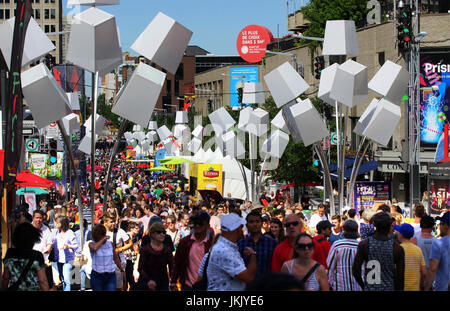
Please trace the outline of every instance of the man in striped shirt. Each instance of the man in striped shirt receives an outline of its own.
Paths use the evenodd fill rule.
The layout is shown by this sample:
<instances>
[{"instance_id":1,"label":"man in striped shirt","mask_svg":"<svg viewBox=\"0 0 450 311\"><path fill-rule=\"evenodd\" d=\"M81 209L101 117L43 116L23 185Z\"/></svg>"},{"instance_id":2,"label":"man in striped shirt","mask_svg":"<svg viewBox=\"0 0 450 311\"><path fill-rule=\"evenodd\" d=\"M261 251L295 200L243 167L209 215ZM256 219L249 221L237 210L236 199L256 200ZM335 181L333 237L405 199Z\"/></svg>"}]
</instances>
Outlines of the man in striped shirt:
<instances>
[{"instance_id":1,"label":"man in striped shirt","mask_svg":"<svg viewBox=\"0 0 450 311\"><path fill-rule=\"evenodd\" d=\"M334 291L363 291L353 275L352 267L359 243L356 239L359 237L358 230L358 225L356 221L352 220L346 220L343 227L342 237L343 238L334 242L327 257L327 264L329 268L328 273L329 284Z\"/></svg>"}]
</instances>

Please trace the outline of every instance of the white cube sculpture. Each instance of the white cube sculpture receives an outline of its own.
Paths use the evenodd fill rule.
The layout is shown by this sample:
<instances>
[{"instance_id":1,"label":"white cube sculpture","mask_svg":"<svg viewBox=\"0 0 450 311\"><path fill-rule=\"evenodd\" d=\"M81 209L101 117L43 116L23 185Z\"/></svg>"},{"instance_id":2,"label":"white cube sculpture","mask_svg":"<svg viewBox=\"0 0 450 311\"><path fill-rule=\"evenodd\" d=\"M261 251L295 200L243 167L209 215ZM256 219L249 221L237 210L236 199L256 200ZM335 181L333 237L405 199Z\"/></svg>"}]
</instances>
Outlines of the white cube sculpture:
<instances>
[{"instance_id":1,"label":"white cube sculpture","mask_svg":"<svg viewBox=\"0 0 450 311\"><path fill-rule=\"evenodd\" d=\"M289 135L279 130L277 130L271 134L265 141L263 144L262 149L263 152L268 154L276 158L281 158L289 142Z\"/></svg>"},{"instance_id":2,"label":"white cube sculpture","mask_svg":"<svg viewBox=\"0 0 450 311\"><path fill-rule=\"evenodd\" d=\"M153 131L151 131L147 133L146 137L147 141L152 142L152 143L156 141L158 139L158 135L157 132Z\"/></svg>"},{"instance_id":3,"label":"white cube sculpture","mask_svg":"<svg viewBox=\"0 0 450 311\"><path fill-rule=\"evenodd\" d=\"M201 139L195 137L188 143L188 147L187 147L190 152L195 153L201 148L202 143Z\"/></svg>"},{"instance_id":4,"label":"white cube sculpture","mask_svg":"<svg viewBox=\"0 0 450 311\"><path fill-rule=\"evenodd\" d=\"M257 108L251 113L249 123L246 128L249 133L255 135L259 137L267 133L269 126L269 113L261 108Z\"/></svg>"},{"instance_id":5,"label":"white cube sculpture","mask_svg":"<svg viewBox=\"0 0 450 311\"><path fill-rule=\"evenodd\" d=\"M281 112L287 128L295 143L298 143L302 141L302 139L300 133L295 124L296 122L291 110L291 107L299 103L295 100L294 100L282 107Z\"/></svg>"},{"instance_id":6,"label":"white cube sculpture","mask_svg":"<svg viewBox=\"0 0 450 311\"><path fill-rule=\"evenodd\" d=\"M163 125L163 126L157 129L157 133L161 141L163 141L172 136L172 132L166 127L168 126Z\"/></svg>"},{"instance_id":7,"label":"white cube sculpture","mask_svg":"<svg viewBox=\"0 0 450 311\"><path fill-rule=\"evenodd\" d=\"M329 66L323 70L322 71L320 79L320 83L318 93L318 97L325 102L329 104L334 106L335 104L335 100L331 98L330 97L330 93L332 89L334 82L337 70L339 68L339 64L336 63L330 66Z\"/></svg>"},{"instance_id":8,"label":"white cube sculpture","mask_svg":"<svg viewBox=\"0 0 450 311\"><path fill-rule=\"evenodd\" d=\"M71 93L66 93L67 96L69 101L69 106L70 106L72 111L79 111L80 109L79 98L79 94L78 92L75 92Z\"/></svg>"},{"instance_id":9,"label":"white cube sculpture","mask_svg":"<svg viewBox=\"0 0 450 311\"><path fill-rule=\"evenodd\" d=\"M41 129L54 122L59 120L72 113L66 94L45 65L42 63L22 73L21 78L23 94L25 99L31 110L37 128Z\"/></svg>"},{"instance_id":10,"label":"white cube sculpture","mask_svg":"<svg viewBox=\"0 0 450 311\"><path fill-rule=\"evenodd\" d=\"M242 103L247 104L261 104L265 103L265 99L264 92L263 84L261 83L247 82L249 83L244 83L244 86Z\"/></svg>"},{"instance_id":11,"label":"white cube sculpture","mask_svg":"<svg viewBox=\"0 0 450 311\"><path fill-rule=\"evenodd\" d=\"M250 119L251 116L253 112L253 108L251 107L247 107L245 108L240 110L238 126L238 129L243 131L247 131L247 126L249 125Z\"/></svg>"},{"instance_id":12,"label":"white cube sculpture","mask_svg":"<svg viewBox=\"0 0 450 311\"><path fill-rule=\"evenodd\" d=\"M117 96L116 104L113 106L112 112L130 121L140 125L144 128L149 125L153 111L159 97L166 78L166 74L144 63L140 63L135 70L127 83L120 91Z\"/></svg>"},{"instance_id":13,"label":"white cube sculpture","mask_svg":"<svg viewBox=\"0 0 450 311\"><path fill-rule=\"evenodd\" d=\"M296 132L295 136L291 134L293 138L298 140L299 135L305 146L308 146L325 138L330 135L322 118L311 102L309 98L300 103L290 106L289 109L292 115L292 119L285 121L290 122L294 121L294 123L289 125L291 132L292 133Z\"/></svg>"},{"instance_id":14,"label":"white cube sculpture","mask_svg":"<svg viewBox=\"0 0 450 311\"><path fill-rule=\"evenodd\" d=\"M187 124L188 122L188 112L186 111L177 111L176 114L176 118L175 123L178 124Z\"/></svg>"},{"instance_id":15,"label":"white cube sculpture","mask_svg":"<svg viewBox=\"0 0 450 311\"><path fill-rule=\"evenodd\" d=\"M79 150L86 154L90 155L91 153L91 148L92 144L91 139L91 135L90 133L86 133L86 134L80 143L78 150ZM96 138L97 140L97 135Z\"/></svg>"},{"instance_id":16,"label":"white cube sculpture","mask_svg":"<svg viewBox=\"0 0 450 311\"><path fill-rule=\"evenodd\" d=\"M305 81L295 70L289 63L290 62L286 62L268 74L263 77L268 87L277 106L277 107L281 107L296 98L309 88L309 86Z\"/></svg>"},{"instance_id":17,"label":"white cube sculpture","mask_svg":"<svg viewBox=\"0 0 450 311\"><path fill-rule=\"evenodd\" d=\"M142 143L141 141L141 145L142 151L147 152L145 151L149 151L150 147L150 142L146 140L145 139Z\"/></svg>"},{"instance_id":18,"label":"white cube sculpture","mask_svg":"<svg viewBox=\"0 0 450 311\"><path fill-rule=\"evenodd\" d=\"M204 127L200 125L198 125L194 130L192 133L192 134L195 138L202 139L204 134Z\"/></svg>"},{"instance_id":19,"label":"white cube sculpture","mask_svg":"<svg viewBox=\"0 0 450 311\"><path fill-rule=\"evenodd\" d=\"M114 69L122 63L122 53L118 38L118 35L115 17L112 15L96 8L91 8L74 16L72 22L68 49L67 60L80 67L94 73L98 71L101 78L109 72Z\"/></svg>"},{"instance_id":20,"label":"white cube sculpture","mask_svg":"<svg viewBox=\"0 0 450 311\"><path fill-rule=\"evenodd\" d=\"M51 41L47 35L32 16L27 29L24 46L22 60L22 67L27 65L56 49L55 45ZM9 70L10 67L14 28L15 24L15 17L12 18L7 20L0 24L0 37L2 38L0 41L0 48Z\"/></svg>"},{"instance_id":21,"label":"white cube sculpture","mask_svg":"<svg viewBox=\"0 0 450 311\"><path fill-rule=\"evenodd\" d=\"M62 122L64 127L67 134L67 135L71 135L80 130L80 118L78 114L72 113L62 118Z\"/></svg>"},{"instance_id":22,"label":"white cube sculpture","mask_svg":"<svg viewBox=\"0 0 450 311\"><path fill-rule=\"evenodd\" d=\"M276 116L275 116L271 122L272 125L281 130L289 134L290 134L290 132L283 116L283 112L281 109Z\"/></svg>"},{"instance_id":23,"label":"white cube sculpture","mask_svg":"<svg viewBox=\"0 0 450 311\"><path fill-rule=\"evenodd\" d=\"M134 138L130 140L129 143L132 147L133 149L137 147L138 145L137 140L136 142L136 138L135 140Z\"/></svg>"},{"instance_id":24,"label":"white cube sculpture","mask_svg":"<svg viewBox=\"0 0 450 311\"><path fill-rule=\"evenodd\" d=\"M169 73L175 74L178 68L187 46L193 33L188 29L173 19L162 13L160 11L147 27L136 40L131 47L136 52L162 67L166 69Z\"/></svg>"},{"instance_id":25,"label":"white cube sculpture","mask_svg":"<svg viewBox=\"0 0 450 311\"><path fill-rule=\"evenodd\" d=\"M369 123L364 130L363 135L377 143L386 146L393 134L400 120L401 116L401 107L384 99L382 99L378 104Z\"/></svg>"},{"instance_id":26,"label":"white cube sculpture","mask_svg":"<svg viewBox=\"0 0 450 311\"><path fill-rule=\"evenodd\" d=\"M367 87L368 78L367 67L349 59L337 68L336 73L331 91L329 95L331 99L336 100L346 106L351 108L368 98L368 85Z\"/></svg>"},{"instance_id":27,"label":"white cube sculpture","mask_svg":"<svg viewBox=\"0 0 450 311\"><path fill-rule=\"evenodd\" d=\"M132 139L133 139L133 133L129 132L125 132L124 135L125 139L128 141Z\"/></svg>"},{"instance_id":28,"label":"white cube sculpture","mask_svg":"<svg viewBox=\"0 0 450 311\"><path fill-rule=\"evenodd\" d=\"M166 153L170 154L174 154L177 148L173 141L171 137L169 137L164 140L163 139L163 144L166 150Z\"/></svg>"},{"instance_id":29,"label":"white cube sculpture","mask_svg":"<svg viewBox=\"0 0 450 311\"><path fill-rule=\"evenodd\" d=\"M96 114L95 131L96 135L97 135L101 134L104 130L105 128L105 124L107 121L103 116ZM90 116L85 122L83 125L86 128L86 132L91 132L92 120L92 116Z\"/></svg>"},{"instance_id":30,"label":"white cube sculpture","mask_svg":"<svg viewBox=\"0 0 450 311\"><path fill-rule=\"evenodd\" d=\"M146 138L146 134L144 132L140 131L136 132L133 133L133 138L140 142L144 141Z\"/></svg>"},{"instance_id":31,"label":"white cube sculpture","mask_svg":"<svg viewBox=\"0 0 450 311\"><path fill-rule=\"evenodd\" d=\"M392 62L388 60L384 64L371 80L368 84L368 88L382 96L387 100L393 103L400 105L403 95L408 93L409 73L403 67Z\"/></svg>"},{"instance_id":32,"label":"white cube sculpture","mask_svg":"<svg viewBox=\"0 0 450 311\"><path fill-rule=\"evenodd\" d=\"M208 116L212 125L217 136L221 135L226 131L235 125L235 121L227 111L224 107L222 107L213 112Z\"/></svg>"},{"instance_id":33,"label":"white cube sculpture","mask_svg":"<svg viewBox=\"0 0 450 311\"><path fill-rule=\"evenodd\" d=\"M142 127L139 125L133 125L133 130L132 128L133 132L137 132L142 131Z\"/></svg>"},{"instance_id":34,"label":"white cube sculpture","mask_svg":"<svg viewBox=\"0 0 450 311\"><path fill-rule=\"evenodd\" d=\"M178 139L183 138L189 135L189 130L188 126L187 126L183 124L176 124L174 128L173 134L174 132L174 137Z\"/></svg>"},{"instance_id":35,"label":"white cube sculpture","mask_svg":"<svg viewBox=\"0 0 450 311\"><path fill-rule=\"evenodd\" d=\"M325 33L323 47L322 55L359 55L358 45L355 22L347 20L328 20L326 23Z\"/></svg>"},{"instance_id":36,"label":"white cube sculpture","mask_svg":"<svg viewBox=\"0 0 450 311\"><path fill-rule=\"evenodd\" d=\"M150 130L157 130L158 127L157 122L158 121L150 121L147 128Z\"/></svg>"},{"instance_id":37,"label":"white cube sculpture","mask_svg":"<svg viewBox=\"0 0 450 311\"><path fill-rule=\"evenodd\" d=\"M223 142L225 146L225 151L227 156L228 155L232 157L232 158L236 158L244 154L245 154L245 150L244 146L233 131L230 131L221 136L221 139Z\"/></svg>"},{"instance_id":38,"label":"white cube sculpture","mask_svg":"<svg viewBox=\"0 0 450 311\"><path fill-rule=\"evenodd\" d=\"M353 131L355 133L360 136L362 136L365 129L369 123L378 105L379 101L379 100L375 98L371 102L361 116L357 122Z\"/></svg>"},{"instance_id":39,"label":"white cube sculpture","mask_svg":"<svg viewBox=\"0 0 450 311\"><path fill-rule=\"evenodd\" d=\"M92 6L115 5L121 4L119 0L68 0L67 6L79 5Z\"/></svg>"}]
</instances>

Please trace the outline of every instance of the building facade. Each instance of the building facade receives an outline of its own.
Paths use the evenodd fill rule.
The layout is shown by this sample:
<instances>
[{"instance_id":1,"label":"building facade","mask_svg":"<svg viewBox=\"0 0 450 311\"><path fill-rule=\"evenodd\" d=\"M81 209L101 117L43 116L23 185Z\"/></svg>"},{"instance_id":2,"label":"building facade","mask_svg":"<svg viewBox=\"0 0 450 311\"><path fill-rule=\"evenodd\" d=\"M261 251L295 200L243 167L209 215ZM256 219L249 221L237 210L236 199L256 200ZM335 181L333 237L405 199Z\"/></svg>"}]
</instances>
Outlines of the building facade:
<instances>
[{"instance_id":1,"label":"building facade","mask_svg":"<svg viewBox=\"0 0 450 311\"><path fill-rule=\"evenodd\" d=\"M50 33L61 32L63 29L63 13L62 4L63 0L31 0L33 12L33 17L43 30L46 33ZM4 21L14 17L15 11L17 4L17 0L0 0L0 23L3 23ZM49 35L49 38L56 47L56 50L49 53L55 58L56 65L63 63L63 35L59 34L57 35Z\"/></svg>"}]
</instances>

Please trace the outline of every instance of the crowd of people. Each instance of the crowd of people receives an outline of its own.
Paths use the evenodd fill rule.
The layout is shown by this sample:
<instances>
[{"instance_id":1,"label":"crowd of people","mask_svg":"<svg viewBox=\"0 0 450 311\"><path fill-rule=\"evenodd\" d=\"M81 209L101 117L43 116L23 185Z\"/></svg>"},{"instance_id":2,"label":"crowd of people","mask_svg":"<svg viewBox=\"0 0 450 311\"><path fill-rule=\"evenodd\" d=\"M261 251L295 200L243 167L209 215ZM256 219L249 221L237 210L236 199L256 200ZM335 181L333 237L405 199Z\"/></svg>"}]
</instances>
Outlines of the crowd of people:
<instances>
[{"instance_id":1,"label":"crowd of people","mask_svg":"<svg viewBox=\"0 0 450 311\"><path fill-rule=\"evenodd\" d=\"M315 206L306 194L294 205L280 192L268 194L265 190L256 202L225 200L220 203L191 193L183 176L149 172L138 168L136 163L126 162L119 156L115 161L110 191L104 191L105 170L109 162L109 152L101 148L97 153L98 165L105 169L96 172L96 191L93 196L95 211L92 225L85 219L80 225L80 214L91 206L90 186L82 189L82 203L74 195L64 202L61 198L54 203L42 199L38 209L29 216L26 206L18 211L12 238L13 248L8 249L4 262L2 289L73 291L71 276L75 266L80 267L80 289L131 291L137 290L174 291L206 290L210 291L273 290L295 289L316 291L449 290L450 262L449 211L444 211L437 219L427 215L423 204L414 206L414 222L410 224L404 221L401 209L394 205L382 205L377 208L358 211L349 209L331 217L328 203Z\"/></svg>"}]
</instances>

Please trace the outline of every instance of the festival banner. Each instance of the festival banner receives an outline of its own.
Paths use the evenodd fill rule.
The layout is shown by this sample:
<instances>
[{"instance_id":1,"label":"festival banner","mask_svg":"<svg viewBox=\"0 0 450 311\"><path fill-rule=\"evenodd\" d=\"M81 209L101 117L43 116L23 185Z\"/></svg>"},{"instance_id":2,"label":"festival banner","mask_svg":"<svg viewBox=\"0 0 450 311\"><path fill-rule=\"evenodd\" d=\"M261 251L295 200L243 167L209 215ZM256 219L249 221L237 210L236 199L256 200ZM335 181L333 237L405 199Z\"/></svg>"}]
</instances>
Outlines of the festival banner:
<instances>
[{"instance_id":1,"label":"festival banner","mask_svg":"<svg viewBox=\"0 0 450 311\"><path fill-rule=\"evenodd\" d=\"M356 182L354 188L354 206L357 211L363 209L370 209L377 208L379 205L384 204L389 201L391 201L392 195L392 188L390 182Z\"/></svg>"}]
</instances>

